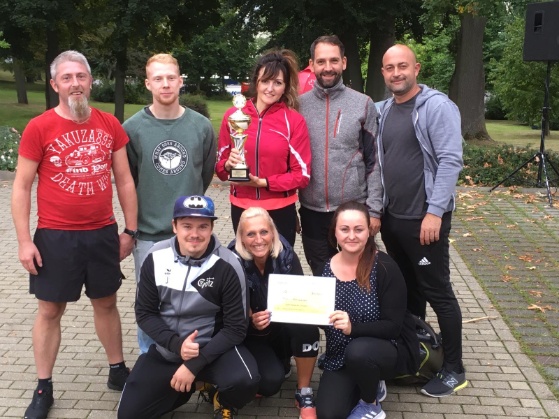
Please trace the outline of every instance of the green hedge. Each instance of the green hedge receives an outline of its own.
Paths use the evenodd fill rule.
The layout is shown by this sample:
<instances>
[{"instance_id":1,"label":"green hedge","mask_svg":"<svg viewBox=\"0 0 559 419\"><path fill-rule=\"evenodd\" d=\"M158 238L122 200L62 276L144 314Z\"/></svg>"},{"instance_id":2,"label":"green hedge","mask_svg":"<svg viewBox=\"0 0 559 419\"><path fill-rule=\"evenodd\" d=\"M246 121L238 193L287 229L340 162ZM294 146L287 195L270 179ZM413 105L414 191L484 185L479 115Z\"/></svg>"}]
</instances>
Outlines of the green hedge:
<instances>
[{"instance_id":1,"label":"green hedge","mask_svg":"<svg viewBox=\"0 0 559 419\"><path fill-rule=\"evenodd\" d=\"M477 146L466 144L464 148L464 168L461 173L458 183L462 185L493 186L505 178L515 170L533 157L538 150L526 147L515 147L510 145L486 146ZM535 187L537 182L539 160L536 159L523 168L504 184L504 186L512 186ZM558 185L558 176L553 170L550 164L546 164L548 177L554 187ZM548 152L548 158L559 170L559 154L555 152Z\"/></svg>"},{"instance_id":2,"label":"green hedge","mask_svg":"<svg viewBox=\"0 0 559 419\"><path fill-rule=\"evenodd\" d=\"M17 165L17 155L21 137L19 133L13 128L5 126L0 126L0 170L14 171Z\"/></svg>"},{"instance_id":3,"label":"green hedge","mask_svg":"<svg viewBox=\"0 0 559 419\"><path fill-rule=\"evenodd\" d=\"M146 88L144 83L140 82L126 82L124 87L125 103L132 104L140 104L145 105L151 103L151 93ZM91 99L99 102L108 103L114 103L115 99L115 85L114 81L102 80L98 79L92 87L91 95Z\"/></svg>"},{"instance_id":4,"label":"green hedge","mask_svg":"<svg viewBox=\"0 0 559 419\"><path fill-rule=\"evenodd\" d=\"M180 104L189 108L203 115L208 118L210 118L209 109L204 96L200 95L186 94L182 94L179 99Z\"/></svg>"}]
</instances>

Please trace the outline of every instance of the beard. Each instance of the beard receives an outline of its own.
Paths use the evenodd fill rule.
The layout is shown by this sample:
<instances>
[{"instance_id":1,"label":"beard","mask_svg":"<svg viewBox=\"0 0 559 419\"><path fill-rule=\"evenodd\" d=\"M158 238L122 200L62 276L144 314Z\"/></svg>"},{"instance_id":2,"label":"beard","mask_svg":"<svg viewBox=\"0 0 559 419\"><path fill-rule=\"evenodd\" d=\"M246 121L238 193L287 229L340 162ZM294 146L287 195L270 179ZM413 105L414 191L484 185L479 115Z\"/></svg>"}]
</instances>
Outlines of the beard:
<instances>
[{"instance_id":1,"label":"beard","mask_svg":"<svg viewBox=\"0 0 559 419\"><path fill-rule=\"evenodd\" d=\"M407 79L403 79L403 83L398 86L396 86L391 83L390 82L387 86L389 91L395 95L400 96L404 95L410 91L413 87L414 86L412 82L411 82Z\"/></svg>"},{"instance_id":2,"label":"beard","mask_svg":"<svg viewBox=\"0 0 559 419\"><path fill-rule=\"evenodd\" d=\"M334 86L338 84L338 83L342 77L342 73L332 72L322 72L324 73L316 74L316 80L322 88L329 88ZM330 81L326 81L323 79L323 75L327 75L332 76L333 74L334 78Z\"/></svg>"},{"instance_id":3,"label":"beard","mask_svg":"<svg viewBox=\"0 0 559 419\"><path fill-rule=\"evenodd\" d=\"M90 115L90 108L88 102L88 98L83 94L76 97L70 96L68 99L68 104L73 121L74 120L79 121L77 122L83 121L88 119Z\"/></svg>"}]
</instances>

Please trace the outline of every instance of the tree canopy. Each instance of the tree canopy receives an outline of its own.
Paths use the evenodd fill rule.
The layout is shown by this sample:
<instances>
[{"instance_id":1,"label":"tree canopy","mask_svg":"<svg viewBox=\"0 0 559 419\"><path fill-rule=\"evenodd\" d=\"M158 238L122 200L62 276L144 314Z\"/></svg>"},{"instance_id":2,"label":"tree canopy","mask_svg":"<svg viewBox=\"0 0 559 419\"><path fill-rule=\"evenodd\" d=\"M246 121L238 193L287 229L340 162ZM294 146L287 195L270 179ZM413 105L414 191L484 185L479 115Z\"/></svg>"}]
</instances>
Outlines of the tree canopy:
<instances>
[{"instance_id":1,"label":"tree canopy","mask_svg":"<svg viewBox=\"0 0 559 419\"><path fill-rule=\"evenodd\" d=\"M344 74L344 82L378 100L384 99L387 94L380 70L384 51L395 42L403 42L413 47L422 65L420 81L447 93L459 106L462 116L462 130L465 138L488 138L484 123L485 99L489 96L501 100L508 117L532 124L537 123L541 110L542 73L546 67L539 63L523 63L521 56L525 7L532 0L513 0L506 2L491 0L378 0L372 8L370 0L286 0L279 2L272 0L86 0L0 0L0 27L3 31L0 55L14 72L19 103L26 103L25 81L35 79L41 71L44 75L47 108L54 106L57 100L48 83L48 65L59 52L66 49L80 49L88 58L96 76L115 81L115 115L122 119L125 82L143 79L145 60L153 53L170 52L177 57L189 83L199 90L210 94L217 76L221 86L227 77L238 80L246 79L258 53L270 47L290 48L298 54L303 69L310 57L309 46L317 36L336 33L345 44L348 67ZM551 88L552 108L556 109L557 68L553 67Z\"/></svg>"}]
</instances>

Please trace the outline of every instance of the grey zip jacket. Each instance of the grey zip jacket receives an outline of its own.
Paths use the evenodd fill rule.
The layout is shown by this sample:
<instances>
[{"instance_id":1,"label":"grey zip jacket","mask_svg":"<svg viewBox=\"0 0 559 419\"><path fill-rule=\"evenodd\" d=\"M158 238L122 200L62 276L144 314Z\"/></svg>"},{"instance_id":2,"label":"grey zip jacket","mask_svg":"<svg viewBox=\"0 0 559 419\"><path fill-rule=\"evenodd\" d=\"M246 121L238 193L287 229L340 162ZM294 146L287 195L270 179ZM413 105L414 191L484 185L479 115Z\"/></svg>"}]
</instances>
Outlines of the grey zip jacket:
<instances>
[{"instance_id":1,"label":"grey zip jacket","mask_svg":"<svg viewBox=\"0 0 559 419\"><path fill-rule=\"evenodd\" d=\"M324 88L315 83L313 89L300 97L300 112L305 118L308 127L312 153L311 171L312 175L308 186L299 191L299 200L304 207L319 212L335 211L342 203L353 200L366 204L371 216L380 218L383 207L382 198L383 192L380 176L380 167L376 158L377 112L373 101L367 96L345 86L341 79L338 84L330 88Z\"/></svg>"},{"instance_id":2,"label":"grey zip jacket","mask_svg":"<svg viewBox=\"0 0 559 419\"><path fill-rule=\"evenodd\" d=\"M461 119L458 107L443 93L420 84L422 90L417 96L412 116L416 137L423 153L425 190L428 207L427 212L441 217L445 212L452 211L455 205L455 189L459 174L463 166L462 151ZM394 102L393 97L384 104L381 110L377 151L381 168L384 163L384 158L382 136L384 124L389 111ZM383 198L384 207L388 206L388 199L385 192ZM406 166L402 166L403 171ZM382 180L384 186L384 178Z\"/></svg>"}]
</instances>

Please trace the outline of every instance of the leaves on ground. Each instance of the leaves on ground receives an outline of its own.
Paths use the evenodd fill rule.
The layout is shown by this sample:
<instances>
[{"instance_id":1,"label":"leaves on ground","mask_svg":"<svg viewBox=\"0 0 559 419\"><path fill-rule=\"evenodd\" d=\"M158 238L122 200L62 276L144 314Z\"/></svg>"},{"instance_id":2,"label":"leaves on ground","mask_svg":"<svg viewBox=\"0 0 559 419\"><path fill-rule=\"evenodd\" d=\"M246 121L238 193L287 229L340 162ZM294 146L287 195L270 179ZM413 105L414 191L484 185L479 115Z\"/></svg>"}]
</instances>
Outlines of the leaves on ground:
<instances>
[{"instance_id":1,"label":"leaves on ground","mask_svg":"<svg viewBox=\"0 0 559 419\"><path fill-rule=\"evenodd\" d=\"M552 308L550 305L540 306L536 304L532 304L526 308L528 308L528 310L532 310L539 311L543 313L545 313L546 310L552 310Z\"/></svg>"}]
</instances>

